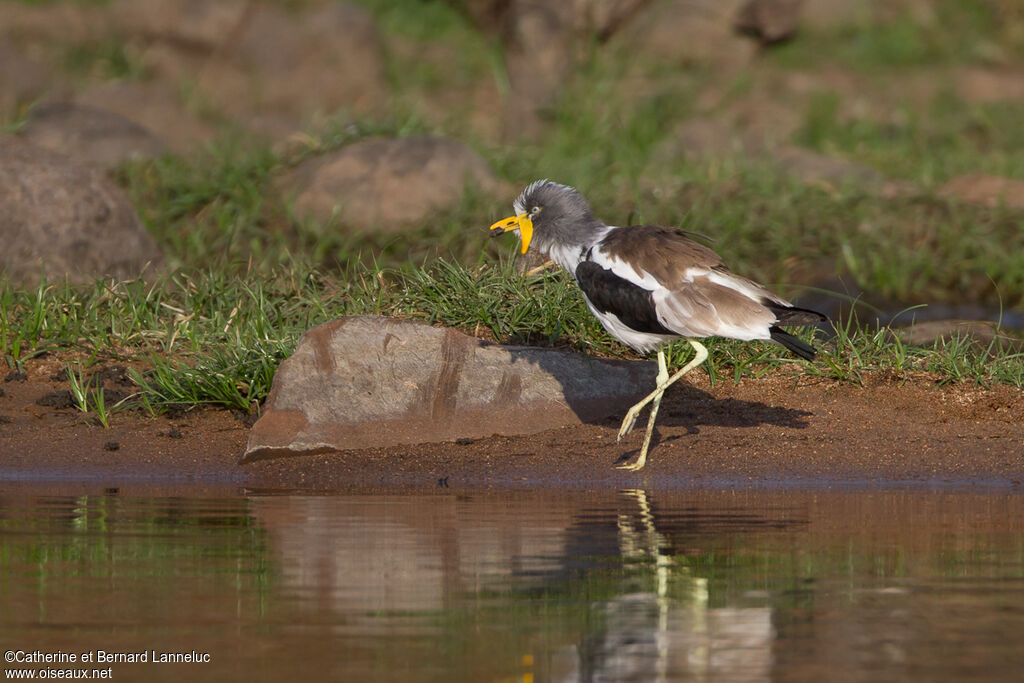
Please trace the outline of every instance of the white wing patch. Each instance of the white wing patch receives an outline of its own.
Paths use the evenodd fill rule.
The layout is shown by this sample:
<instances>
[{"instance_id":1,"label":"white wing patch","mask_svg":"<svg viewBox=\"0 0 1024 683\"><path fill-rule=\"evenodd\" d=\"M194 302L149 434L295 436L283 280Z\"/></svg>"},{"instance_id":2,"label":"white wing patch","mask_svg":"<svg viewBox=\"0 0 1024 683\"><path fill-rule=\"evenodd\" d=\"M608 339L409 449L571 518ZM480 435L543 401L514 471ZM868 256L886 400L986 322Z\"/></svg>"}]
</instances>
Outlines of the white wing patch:
<instances>
[{"instance_id":1,"label":"white wing patch","mask_svg":"<svg viewBox=\"0 0 1024 683\"><path fill-rule=\"evenodd\" d=\"M649 273L643 270L638 271L631 265L604 251L599 246L594 248L590 260L624 279L649 291L653 292L664 288L660 282Z\"/></svg>"}]
</instances>

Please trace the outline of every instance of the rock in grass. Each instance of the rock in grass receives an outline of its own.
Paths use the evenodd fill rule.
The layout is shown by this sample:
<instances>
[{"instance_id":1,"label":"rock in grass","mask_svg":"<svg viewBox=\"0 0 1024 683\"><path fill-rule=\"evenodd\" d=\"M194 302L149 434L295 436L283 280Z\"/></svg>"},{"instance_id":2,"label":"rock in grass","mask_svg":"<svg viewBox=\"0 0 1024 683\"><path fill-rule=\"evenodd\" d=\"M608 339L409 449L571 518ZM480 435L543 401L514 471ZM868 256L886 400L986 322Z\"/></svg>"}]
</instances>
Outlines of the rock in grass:
<instances>
[{"instance_id":1,"label":"rock in grass","mask_svg":"<svg viewBox=\"0 0 1024 683\"><path fill-rule=\"evenodd\" d=\"M104 169L113 168L122 162L158 156L166 150L164 143L146 128L116 113L84 105L68 102L54 102L35 107L31 112L27 123L19 133L20 138L39 147L61 152L80 162Z\"/></svg>"},{"instance_id":2,"label":"rock in grass","mask_svg":"<svg viewBox=\"0 0 1024 683\"><path fill-rule=\"evenodd\" d=\"M755 38L763 44L768 45L788 40L797 32L803 0L747 0L738 10L733 26L738 32Z\"/></svg>"},{"instance_id":3,"label":"rock in grass","mask_svg":"<svg viewBox=\"0 0 1024 683\"><path fill-rule=\"evenodd\" d=\"M197 86L204 99L220 109L245 119L258 112L258 118L291 119L296 126L290 132L302 129L301 122L312 116L363 116L379 114L390 100L384 48L372 13L355 3L335 2L291 12L280 3L243 2L244 17L231 32L222 34L222 43L201 66ZM194 3L202 7L219 3Z\"/></svg>"},{"instance_id":4,"label":"rock in grass","mask_svg":"<svg viewBox=\"0 0 1024 683\"><path fill-rule=\"evenodd\" d=\"M197 2L193 0L115 0L110 18L123 33L152 41L161 40L198 50L215 51L231 38L245 19L248 3L244 0L219 0L215 2Z\"/></svg>"},{"instance_id":5,"label":"rock in grass","mask_svg":"<svg viewBox=\"0 0 1024 683\"><path fill-rule=\"evenodd\" d=\"M848 185L858 187L881 188L885 180L885 176L872 167L854 162L841 157L830 156L792 145L784 145L770 150L767 157L776 168L806 184L838 188Z\"/></svg>"},{"instance_id":6,"label":"rock in grass","mask_svg":"<svg viewBox=\"0 0 1024 683\"><path fill-rule=\"evenodd\" d=\"M943 345L957 339L969 338L976 346L997 352L1002 351L1020 353L1024 348L1024 341L1001 332L998 324L991 321L979 320L946 319L917 322L896 332L905 344L915 346L931 347L937 344Z\"/></svg>"},{"instance_id":7,"label":"rock in grass","mask_svg":"<svg viewBox=\"0 0 1024 683\"><path fill-rule=\"evenodd\" d=\"M434 213L455 207L466 190L473 185L487 192L498 192L503 189L483 159L464 144L449 139L426 137L408 137L399 139L376 138L357 142L332 153L300 165L285 180L285 193L295 196L295 210L300 215L324 222L337 218L344 227L367 231L376 230L397 231L407 226L427 222Z\"/></svg>"},{"instance_id":8,"label":"rock in grass","mask_svg":"<svg viewBox=\"0 0 1024 683\"><path fill-rule=\"evenodd\" d=\"M757 136L741 132L717 118L698 116L681 122L656 148L651 159L653 168L671 168L681 157L690 161L743 155L750 157L762 152L763 145Z\"/></svg>"},{"instance_id":9,"label":"rock in grass","mask_svg":"<svg viewBox=\"0 0 1024 683\"><path fill-rule=\"evenodd\" d=\"M940 196L950 197L967 203L990 207L1004 206L1013 210L1024 210L1024 181L1016 180L1000 176L981 173L972 173L952 178L939 189Z\"/></svg>"},{"instance_id":10,"label":"rock in grass","mask_svg":"<svg viewBox=\"0 0 1024 683\"><path fill-rule=\"evenodd\" d=\"M198 116L186 107L181 94L173 83L159 80L142 82L121 80L101 82L86 87L75 95L75 103L108 111L119 115L156 135L163 145L178 154L188 155L201 148L215 137L216 129L214 125Z\"/></svg>"},{"instance_id":11,"label":"rock in grass","mask_svg":"<svg viewBox=\"0 0 1024 683\"><path fill-rule=\"evenodd\" d=\"M163 263L163 257L152 237L146 232L132 206L122 192L99 171L74 162L62 154L40 148L9 136L0 138L0 246L0 268L12 283L30 286L37 284L43 274L51 281L67 280L74 284L85 283L104 276L130 278L138 276L147 265L158 266Z\"/></svg>"},{"instance_id":12,"label":"rock in grass","mask_svg":"<svg viewBox=\"0 0 1024 683\"><path fill-rule=\"evenodd\" d=\"M735 73L748 66L757 53L756 43L735 33L733 23L743 0L666 0L646 3L610 42L612 48L629 50L631 54L640 51L645 59L654 59L657 64L697 65L715 68L721 77L723 73Z\"/></svg>"},{"instance_id":13,"label":"rock in grass","mask_svg":"<svg viewBox=\"0 0 1024 683\"><path fill-rule=\"evenodd\" d=\"M495 435L521 435L621 414L653 385L655 366L651 362L601 360L562 350L492 344L452 330L410 321L379 317L340 318L307 331L293 355L279 366L263 415L253 426L242 462L271 457L484 437Z\"/></svg>"}]
</instances>

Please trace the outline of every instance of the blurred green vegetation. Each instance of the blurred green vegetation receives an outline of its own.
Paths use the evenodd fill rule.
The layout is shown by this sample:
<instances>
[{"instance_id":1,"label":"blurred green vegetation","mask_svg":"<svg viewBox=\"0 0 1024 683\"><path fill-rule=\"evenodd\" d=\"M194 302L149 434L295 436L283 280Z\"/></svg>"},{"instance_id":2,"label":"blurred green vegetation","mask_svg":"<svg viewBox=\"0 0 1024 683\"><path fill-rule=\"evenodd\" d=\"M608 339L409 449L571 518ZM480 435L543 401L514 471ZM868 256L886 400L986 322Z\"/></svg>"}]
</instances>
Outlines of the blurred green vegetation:
<instances>
[{"instance_id":1,"label":"blurred green vegetation","mask_svg":"<svg viewBox=\"0 0 1024 683\"><path fill-rule=\"evenodd\" d=\"M70 74L105 79L130 80L143 80L146 76L146 68L142 59L137 55L121 40L111 39L100 42L75 44L68 47L64 56L64 66Z\"/></svg>"},{"instance_id":2,"label":"blurred green vegetation","mask_svg":"<svg viewBox=\"0 0 1024 683\"><path fill-rule=\"evenodd\" d=\"M835 64L852 70L874 74L916 68L940 68L960 65L1018 60L1024 58L1024 6L1016 2L973 2L969 0L934 0L928 3L918 3L916 7L907 3L875 3L872 12L867 5L857 21L801 34L799 38L773 49L767 57L781 66L798 69L825 64Z\"/></svg>"}]
</instances>

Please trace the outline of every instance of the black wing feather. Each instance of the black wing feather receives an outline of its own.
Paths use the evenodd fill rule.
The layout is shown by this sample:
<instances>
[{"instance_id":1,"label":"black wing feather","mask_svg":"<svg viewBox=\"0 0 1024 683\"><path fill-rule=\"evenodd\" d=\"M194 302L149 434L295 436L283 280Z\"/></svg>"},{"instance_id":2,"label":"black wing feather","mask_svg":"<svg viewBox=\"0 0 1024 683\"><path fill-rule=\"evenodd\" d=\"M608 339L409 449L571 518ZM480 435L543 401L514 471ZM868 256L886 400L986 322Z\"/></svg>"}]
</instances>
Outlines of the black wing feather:
<instances>
[{"instance_id":1,"label":"black wing feather","mask_svg":"<svg viewBox=\"0 0 1024 683\"><path fill-rule=\"evenodd\" d=\"M813 360L816 355L815 349L802 340L792 335L778 327L772 326L769 330L771 339L783 346L795 354L807 360Z\"/></svg>"},{"instance_id":2,"label":"black wing feather","mask_svg":"<svg viewBox=\"0 0 1024 683\"><path fill-rule=\"evenodd\" d=\"M593 306L600 312L613 314L634 331L657 334L672 335L677 334L662 325L658 319L652 292L643 288L591 261L582 261L577 267L575 273L576 280L581 290Z\"/></svg>"},{"instance_id":3,"label":"black wing feather","mask_svg":"<svg viewBox=\"0 0 1024 683\"><path fill-rule=\"evenodd\" d=\"M827 320L826 316L816 311L790 306L782 306L765 298L761 303L776 315L777 324L784 325L809 325Z\"/></svg>"},{"instance_id":4,"label":"black wing feather","mask_svg":"<svg viewBox=\"0 0 1024 683\"><path fill-rule=\"evenodd\" d=\"M795 354L807 360L813 360L816 354L816 350L805 342L778 327L778 325L809 325L827 320L826 316L816 311L795 307L786 307L765 299L762 303L776 315L777 324L769 329L771 338Z\"/></svg>"}]
</instances>

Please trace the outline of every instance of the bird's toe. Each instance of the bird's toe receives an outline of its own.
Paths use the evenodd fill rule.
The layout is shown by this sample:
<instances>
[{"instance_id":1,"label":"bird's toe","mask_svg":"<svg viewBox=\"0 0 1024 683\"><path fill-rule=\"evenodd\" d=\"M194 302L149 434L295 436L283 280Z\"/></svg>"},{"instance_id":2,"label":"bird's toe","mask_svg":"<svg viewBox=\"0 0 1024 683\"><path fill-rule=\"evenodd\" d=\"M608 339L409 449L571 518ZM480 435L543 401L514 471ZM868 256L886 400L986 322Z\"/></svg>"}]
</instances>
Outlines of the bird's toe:
<instances>
[{"instance_id":1,"label":"bird's toe","mask_svg":"<svg viewBox=\"0 0 1024 683\"><path fill-rule=\"evenodd\" d=\"M637 415L632 413L627 415L622 424L618 433L617 440L621 441L622 438L632 431L636 423Z\"/></svg>"}]
</instances>

